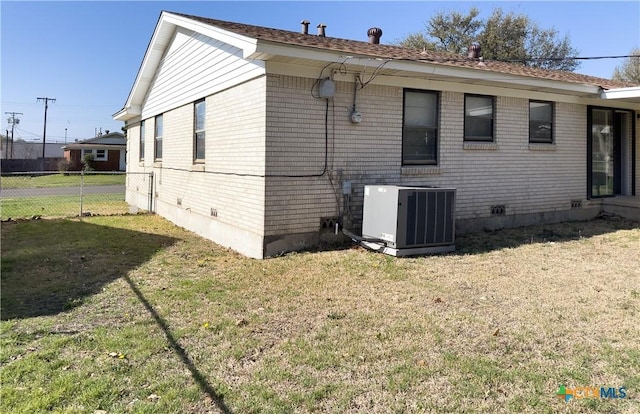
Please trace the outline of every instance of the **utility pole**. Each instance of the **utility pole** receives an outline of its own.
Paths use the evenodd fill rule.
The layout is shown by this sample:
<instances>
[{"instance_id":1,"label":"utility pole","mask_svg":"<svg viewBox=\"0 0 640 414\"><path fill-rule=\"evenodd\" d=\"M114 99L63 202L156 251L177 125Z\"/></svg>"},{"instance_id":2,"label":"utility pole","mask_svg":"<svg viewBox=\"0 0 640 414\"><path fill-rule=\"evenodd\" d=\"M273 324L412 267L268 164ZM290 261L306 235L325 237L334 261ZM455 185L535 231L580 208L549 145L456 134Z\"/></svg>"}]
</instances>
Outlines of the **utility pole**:
<instances>
[{"instance_id":1,"label":"utility pole","mask_svg":"<svg viewBox=\"0 0 640 414\"><path fill-rule=\"evenodd\" d=\"M7 159L9 152L10 152L10 156L12 160L13 158L13 151L14 133L15 125L20 123L20 119L15 117L17 116L15 115L23 115L23 113L13 112L5 112L5 114L10 115L12 115L8 118L8 122L11 124L11 140L10 151L8 151L6 150L9 148L8 141L8 135L7 138L7 145L5 149L6 153L5 155L5 159Z\"/></svg>"},{"instance_id":2,"label":"utility pole","mask_svg":"<svg viewBox=\"0 0 640 414\"><path fill-rule=\"evenodd\" d=\"M37 102L43 101L45 103L44 122L43 141L43 145L42 158L45 158L46 138L46 132L47 116L48 104L50 100L54 104L56 100L55 98L43 97L44 98L39 97L38 99L37 97Z\"/></svg>"}]
</instances>

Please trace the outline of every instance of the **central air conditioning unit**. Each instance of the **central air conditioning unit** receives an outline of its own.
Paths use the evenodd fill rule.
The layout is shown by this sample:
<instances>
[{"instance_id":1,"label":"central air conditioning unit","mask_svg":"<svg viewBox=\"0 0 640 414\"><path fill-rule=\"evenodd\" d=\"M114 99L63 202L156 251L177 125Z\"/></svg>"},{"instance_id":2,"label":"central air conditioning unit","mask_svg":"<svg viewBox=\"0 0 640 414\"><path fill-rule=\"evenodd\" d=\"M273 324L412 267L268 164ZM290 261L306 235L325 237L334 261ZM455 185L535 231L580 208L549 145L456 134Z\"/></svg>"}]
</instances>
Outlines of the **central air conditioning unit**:
<instances>
[{"instance_id":1,"label":"central air conditioning unit","mask_svg":"<svg viewBox=\"0 0 640 414\"><path fill-rule=\"evenodd\" d=\"M366 185L364 191L363 220L362 232L363 244L370 248L395 256L403 256L451 252L455 250L455 189L432 187L411 187L387 185Z\"/></svg>"}]
</instances>

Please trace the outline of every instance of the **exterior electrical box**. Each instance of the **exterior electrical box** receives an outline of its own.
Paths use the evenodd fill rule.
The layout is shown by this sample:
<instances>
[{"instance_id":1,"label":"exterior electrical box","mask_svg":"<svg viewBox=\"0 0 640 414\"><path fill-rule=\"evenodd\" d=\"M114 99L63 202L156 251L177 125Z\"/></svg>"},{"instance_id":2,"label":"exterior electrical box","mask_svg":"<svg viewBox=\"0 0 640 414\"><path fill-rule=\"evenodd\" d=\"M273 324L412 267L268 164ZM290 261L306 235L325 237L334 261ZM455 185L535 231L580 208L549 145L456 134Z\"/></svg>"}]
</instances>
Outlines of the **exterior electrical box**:
<instances>
[{"instance_id":1,"label":"exterior electrical box","mask_svg":"<svg viewBox=\"0 0 640 414\"><path fill-rule=\"evenodd\" d=\"M320 98L328 99L334 97L335 91L335 85L334 81L329 78L325 78L320 81L318 89L318 93Z\"/></svg>"},{"instance_id":2,"label":"exterior electrical box","mask_svg":"<svg viewBox=\"0 0 640 414\"><path fill-rule=\"evenodd\" d=\"M429 187L411 187L387 185L366 185L364 191L363 219L362 234L365 243L370 247L395 256L441 253L455 251L455 207L456 189Z\"/></svg>"}]
</instances>

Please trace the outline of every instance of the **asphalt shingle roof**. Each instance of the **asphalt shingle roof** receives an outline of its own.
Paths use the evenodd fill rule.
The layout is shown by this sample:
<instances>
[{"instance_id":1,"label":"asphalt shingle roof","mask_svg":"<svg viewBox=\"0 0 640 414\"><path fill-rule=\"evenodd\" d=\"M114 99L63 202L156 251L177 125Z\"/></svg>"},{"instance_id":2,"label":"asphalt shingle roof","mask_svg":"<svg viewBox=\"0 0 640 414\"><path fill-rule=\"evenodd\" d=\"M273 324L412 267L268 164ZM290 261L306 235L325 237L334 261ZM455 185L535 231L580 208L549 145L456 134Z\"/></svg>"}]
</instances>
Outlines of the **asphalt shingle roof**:
<instances>
[{"instance_id":1,"label":"asphalt shingle roof","mask_svg":"<svg viewBox=\"0 0 640 414\"><path fill-rule=\"evenodd\" d=\"M174 14L255 39L284 44L377 58L414 61L422 61L427 63L521 76L601 87L607 89L636 86L632 84L586 75L573 72L541 69L499 61L485 60L483 66L478 65L478 60L455 54L444 52L428 51L422 51L396 46L380 44L371 44L367 42L315 35L219 20L171 12Z\"/></svg>"}]
</instances>

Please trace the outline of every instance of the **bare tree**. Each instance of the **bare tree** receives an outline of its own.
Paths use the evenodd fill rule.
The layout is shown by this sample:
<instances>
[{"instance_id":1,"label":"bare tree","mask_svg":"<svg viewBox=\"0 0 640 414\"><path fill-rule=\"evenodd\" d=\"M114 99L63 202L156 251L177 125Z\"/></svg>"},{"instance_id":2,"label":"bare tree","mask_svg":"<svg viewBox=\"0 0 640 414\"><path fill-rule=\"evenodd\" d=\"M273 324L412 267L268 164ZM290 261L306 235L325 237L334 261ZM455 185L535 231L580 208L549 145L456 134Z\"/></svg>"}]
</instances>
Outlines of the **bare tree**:
<instances>
[{"instance_id":1,"label":"bare tree","mask_svg":"<svg viewBox=\"0 0 640 414\"><path fill-rule=\"evenodd\" d=\"M640 48L636 48L631 51L630 56L625 59L621 65L616 67L614 70L612 77L613 80L623 81L640 85Z\"/></svg>"}]
</instances>

